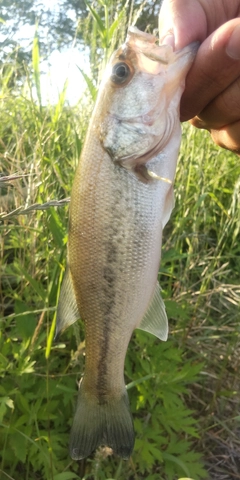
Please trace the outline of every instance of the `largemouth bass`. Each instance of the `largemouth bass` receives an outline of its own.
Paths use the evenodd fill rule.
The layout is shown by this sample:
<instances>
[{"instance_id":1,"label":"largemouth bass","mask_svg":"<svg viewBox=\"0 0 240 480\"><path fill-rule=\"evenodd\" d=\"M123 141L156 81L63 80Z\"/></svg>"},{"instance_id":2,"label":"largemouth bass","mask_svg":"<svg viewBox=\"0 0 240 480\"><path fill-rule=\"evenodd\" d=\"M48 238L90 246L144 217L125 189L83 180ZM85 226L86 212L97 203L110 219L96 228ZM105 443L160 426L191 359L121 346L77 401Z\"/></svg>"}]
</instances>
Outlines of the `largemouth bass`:
<instances>
[{"instance_id":1,"label":"largemouth bass","mask_svg":"<svg viewBox=\"0 0 240 480\"><path fill-rule=\"evenodd\" d=\"M60 295L57 314L57 333L81 317L85 324L86 350L85 373L80 385L77 407L71 432L70 453L73 459L81 459L89 455L100 445L105 445L124 458L130 457L134 444L134 430L124 380L124 360L133 329L139 328L152 333L162 340L167 340L168 322L157 279L161 252L162 230L169 218L174 204L173 185L181 136L179 117L179 104L186 76L196 52L196 43L186 47L181 51L174 52L170 45L157 46L155 37L132 27L128 32L126 42L113 54L103 78L72 188L70 207L68 251L68 264Z\"/></svg>"}]
</instances>

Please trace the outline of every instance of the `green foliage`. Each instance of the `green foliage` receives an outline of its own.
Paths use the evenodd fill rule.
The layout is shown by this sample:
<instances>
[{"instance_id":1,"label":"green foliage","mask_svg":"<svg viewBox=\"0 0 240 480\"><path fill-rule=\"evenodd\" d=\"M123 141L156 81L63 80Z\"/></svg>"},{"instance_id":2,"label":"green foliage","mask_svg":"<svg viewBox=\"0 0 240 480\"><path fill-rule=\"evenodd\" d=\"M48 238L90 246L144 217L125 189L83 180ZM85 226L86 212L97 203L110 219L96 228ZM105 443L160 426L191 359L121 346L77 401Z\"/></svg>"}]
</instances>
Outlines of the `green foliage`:
<instances>
[{"instance_id":1,"label":"green foliage","mask_svg":"<svg viewBox=\"0 0 240 480\"><path fill-rule=\"evenodd\" d=\"M184 480L210 478L203 466L203 456L209 460L209 453L214 451L215 443L209 444L209 432L217 439L222 434L226 440L239 423L238 405L239 393L239 310L240 228L239 207L240 185L239 180L240 168L235 156L214 147L206 134L185 126L176 180L176 206L171 220L164 230L163 251L160 273L160 280L170 321L171 334L167 343L161 343L149 334L137 330L129 346L125 367L125 374L135 426L136 438L134 454L128 463L110 455L108 449L99 449L95 456L79 463L71 461L68 455L68 439L76 401L77 385L84 368L84 325L72 326L55 344L52 339L56 303L65 266L68 212L66 207L32 211L27 214L2 218L0 225L0 275L0 447L1 455L0 472L3 478L61 480L75 479L90 480ZM19 207L26 209L34 204L45 204L68 197L91 111L96 81L90 77L88 87L93 89L74 109L64 106L65 91L61 93L57 106L41 107L41 89L38 42L35 36L33 51L33 77L28 74L28 91L25 85L18 96L2 78L0 139L1 174L12 175L17 172L18 176L0 184L0 208L3 215ZM92 41L98 45L99 53L95 59L104 57L102 49L109 55L118 31L127 18L125 9L117 25L114 16L106 17L106 3L98 2L98 9L91 5ZM33 88L38 89L37 102L33 100Z\"/></svg>"},{"instance_id":2,"label":"green foliage","mask_svg":"<svg viewBox=\"0 0 240 480\"><path fill-rule=\"evenodd\" d=\"M190 451L192 444L192 437L198 437L197 421L192 416L193 412L187 408L182 395L188 393L188 385L196 379L202 367L200 363L195 364L183 358L183 354L174 341L170 340L166 343L160 343L151 336L137 331L134 351L130 350L126 365L126 372L130 376L134 364L135 379L128 387L134 388L135 392L134 398L135 410L137 417L135 422L136 436L136 443L133 458L138 464L139 471L145 479L149 472L149 467L153 470L158 469L159 477L164 474L168 480L174 479L178 473L192 474L196 480L204 473L200 466L200 455ZM133 396L130 389L131 405L133 402Z\"/></svg>"}]
</instances>

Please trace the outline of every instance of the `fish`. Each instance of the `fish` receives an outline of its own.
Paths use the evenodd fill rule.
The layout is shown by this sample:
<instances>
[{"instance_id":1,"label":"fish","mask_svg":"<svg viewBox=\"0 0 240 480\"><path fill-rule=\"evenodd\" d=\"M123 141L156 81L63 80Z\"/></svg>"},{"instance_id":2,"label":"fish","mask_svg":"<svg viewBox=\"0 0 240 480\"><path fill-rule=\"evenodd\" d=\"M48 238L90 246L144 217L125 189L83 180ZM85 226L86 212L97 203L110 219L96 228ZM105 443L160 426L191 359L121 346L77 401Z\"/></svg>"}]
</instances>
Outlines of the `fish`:
<instances>
[{"instance_id":1,"label":"fish","mask_svg":"<svg viewBox=\"0 0 240 480\"><path fill-rule=\"evenodd\" d=\"M124 44L114 52L105 70L72 187L69 220L67 267L61 288L57 310L56 335L81 317L85 327L85 370L79 386L77 405L70 435L70 456L77 461L90 455L100 446L107 446L124 459L128 459L133 451L135 438L132 417L124 377L124 363L127 350L133 331L137 328L151 333L163 341L168 339L168 322L158 280L163 228L169 219L174 203L173 186L181 137L181 128L179 118L179 105L187 73L193 61L197 48L195 43L175 52L170 45L157 45L155 36L130 27Z\"/></svg>"}]
</instances>

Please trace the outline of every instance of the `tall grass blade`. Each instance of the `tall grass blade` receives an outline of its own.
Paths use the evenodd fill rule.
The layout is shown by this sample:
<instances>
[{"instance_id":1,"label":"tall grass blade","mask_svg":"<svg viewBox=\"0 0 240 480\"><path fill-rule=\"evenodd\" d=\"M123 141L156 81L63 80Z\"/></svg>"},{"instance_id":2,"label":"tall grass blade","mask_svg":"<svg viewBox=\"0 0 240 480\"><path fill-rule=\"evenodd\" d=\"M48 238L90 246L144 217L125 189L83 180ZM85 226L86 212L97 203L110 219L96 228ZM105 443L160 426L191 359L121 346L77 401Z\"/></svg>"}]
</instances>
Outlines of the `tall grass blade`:
<instances>
[{"instance_id":1,"label":"tall grass blade","mask_svg":"<svg viewBox=\"0 0 240 480\"><path fill-rule=\"evenodd\" d=\"M88 87L88 89L93 101L97 100L96 99L97 93L97 89L92 80L85 72L83 72L85 71L78 66L77 67L81 73Z\"/></svg>"},{"instance_id":2,"label":"tall grass blade","mask_svg":"<svg viewBox=\"0 0 240 480\"><path fill-rule=\"evenodd\" d=\"M32 54L32 61L33 69L34 81L36 89L37 96L38 102L40 109L42 106L41 90L40 69L40 55L39 46L38 29L36 25L36 29L33 41Z\"/></svg>"},{"instance_id":3,"label":"tall grass blade","mask_svg":"<svg viewBox=\"0 0 240 480\"><path fill-rule=\"evenodd\" d=\"M91 5L87 0L84 0L85 3L89 9L92 15L95 20L98 27L98 31L102 38L103 40L106 36L106 29L104 24L101 18L98 14L97 12Z\"/></svg>"},{"instance_id":4,"label":"tall grass blade","mask_svg":"<svg viewBox=\"0 0 240 480\"><path fill-rule=\"evenodd\" d=\"M56 313L55 311L53 318L51 325L51 326L49 334L47 338L47 343L46 347L45 358L48 359L50 355L51 351L52 343L53 345L54 336L56 328Z\"/></svg>"},{"instance_id":5,"label":"tall grass blade","mask_svg":"<svg viewBox=\"0 0 240 480\"><path fill-rule=\"evenodd\" d=\"M55 108L53 119L53 124L55 125L59 120L61 114L63 110L66 98L67 90L69 82L67 78L64 83L64 85L62 91L59 96L58 101Z\"/></svg>"},{"instance_id":6,"label":"tall grass blade","mask_svg":"<svg viewBox=\"0 0 240 480\"><path fill-rule=\"evenodd\" d=\"M109 28L109 38L112 39L112 38L115 33L115 32L120 26L125 14L125 12L128 2L126 2L125 6L123 8L120 12L117 17Z\"/></svg>"}]
</instances>

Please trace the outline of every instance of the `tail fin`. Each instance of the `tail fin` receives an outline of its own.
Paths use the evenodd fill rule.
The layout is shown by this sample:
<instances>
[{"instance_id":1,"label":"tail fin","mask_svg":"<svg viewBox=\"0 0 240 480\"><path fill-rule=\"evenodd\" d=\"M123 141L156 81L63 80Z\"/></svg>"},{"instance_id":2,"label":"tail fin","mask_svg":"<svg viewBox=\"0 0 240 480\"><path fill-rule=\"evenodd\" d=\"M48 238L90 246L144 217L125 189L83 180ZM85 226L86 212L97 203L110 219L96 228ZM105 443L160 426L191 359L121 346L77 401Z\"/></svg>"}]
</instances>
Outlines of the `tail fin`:
<instances>
[{"instance_id":1,"label":"tail fin","mask_svg":"<svg viewBox=\"0 0 240 480\"><path fill-rule=\"evenodd\" d=\"M119 400L113 400L102 403L98 402L96 397L90 399L84 390L84 382L82 382L79 392L77 407L73 422L70 438L70 454L73 460L79 460L88 456L96 450L96 448L102 445L112 448L114 452L123 458L128 459L132 452L134 445L134 436L133 423L129 407L127 392L125 391Z\"/></svg>"}]
</instances>

